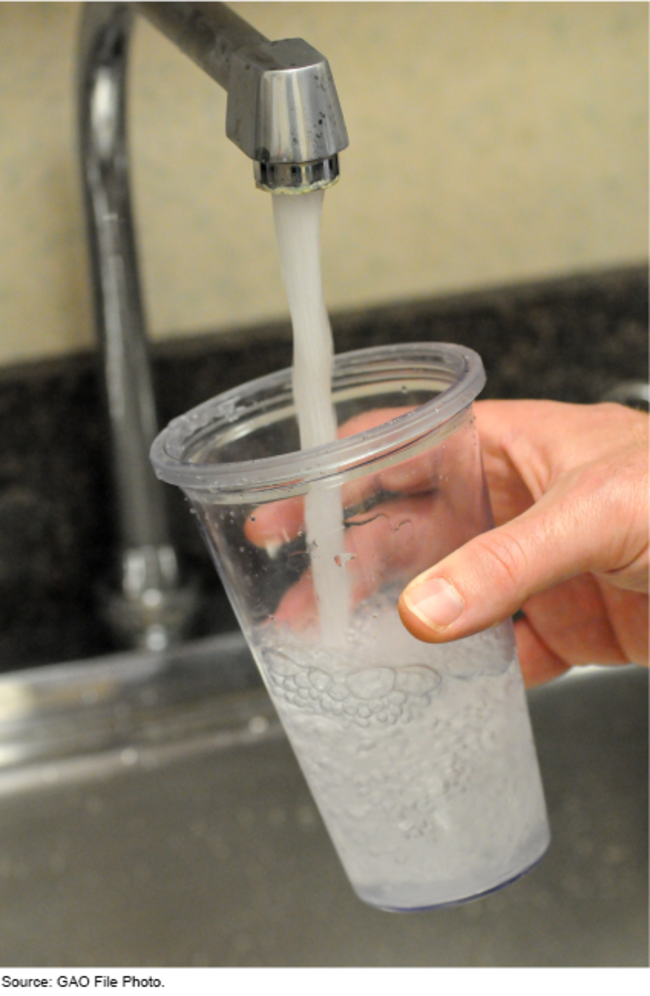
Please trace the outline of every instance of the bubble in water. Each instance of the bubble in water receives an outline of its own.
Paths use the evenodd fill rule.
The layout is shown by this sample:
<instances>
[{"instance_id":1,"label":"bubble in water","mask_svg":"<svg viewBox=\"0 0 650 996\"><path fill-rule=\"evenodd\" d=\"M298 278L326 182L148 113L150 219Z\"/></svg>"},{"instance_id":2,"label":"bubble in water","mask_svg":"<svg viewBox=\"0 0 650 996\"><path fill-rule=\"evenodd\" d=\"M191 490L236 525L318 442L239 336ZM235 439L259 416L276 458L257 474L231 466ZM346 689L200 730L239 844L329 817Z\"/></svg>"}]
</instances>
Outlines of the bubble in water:
<instances>
[{"instance_id":1,"label":"bubble in water","mask_svg":"<svg viewBox=\"0 0 650 996\"><path fill-rule=\"evenodd\" d=\"M521 682L509 656L509 640L486 633L444 646L420 646L404 631L392 605L391 621L381 597L356 611L345 651L299 641L272 646L280 630L260 627L259 658L272 683L275 703L352 880L368 893L380 885L399 893L401 905L416 905L424 883L449 882L451 876L478 882L484 855L476 846L476 828L495 851L508 852L515 837L532 860L539 856L539 837L532 839L530 828L544 818L538 782L530 775L534 758ZM501 670L490 675L485 668L499 665Z\"/></svg>"},{"instance_id":2,"label":"bubble in water","mask_svg":"<svg viewBox=\"0 0 650 996\"><path fill-rule=\"evenodd\" d=\"M356 697L364 699L379 699L389 694L395 685L395 672L388 668L376 668L356 671L347 677L348 688Z\"/></svg>"},{"instance_id":3,"label":"bubble in water","mask_svg":"<svg viewBox=\"0 0 650 996\"><path fill-rule=\"evenodd\" d=\"M337 702L341 702L348 698L350 694L350 691L344 683L334 682L331 687L327 691L328 695Z\"/></svg>"},{"instance_id":4,"label":"bubble in water","mask_svg":"<svg viewBox=\"0 0 650 996\"><path fill-rule=\"evenodd\" d=\"M319 670L313 670L309 672L308 678L311 684L319 691L325 691L331 685L332 680L326 672Z\"/></svg>"},{"instance_id":5,"label":"bubble in water","mask_svg":"<svg viewBox=\"0 0 650 996\"><path fill-rule=\"evenodd\" d=\"M412 695L422 695L432 690L441 684L441 677L434 669L424 665L412 665L398 670L396 680L396 685L398 689Z\"/></svg>"}]
</instances>

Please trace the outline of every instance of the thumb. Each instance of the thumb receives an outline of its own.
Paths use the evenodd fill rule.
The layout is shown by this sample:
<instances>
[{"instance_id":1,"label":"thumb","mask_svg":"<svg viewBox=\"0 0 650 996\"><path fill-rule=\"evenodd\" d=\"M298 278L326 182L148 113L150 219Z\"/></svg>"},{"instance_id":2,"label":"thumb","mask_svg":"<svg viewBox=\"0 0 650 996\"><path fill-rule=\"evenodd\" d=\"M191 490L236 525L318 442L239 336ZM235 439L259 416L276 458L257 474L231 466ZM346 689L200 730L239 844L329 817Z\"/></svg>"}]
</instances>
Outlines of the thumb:
<instances>
[{"instance_id":1,"label":"thumb","mask_svg":"<svg viewBox=\"0 0 650 996\"><path fill-rule=\"evenodd\" d=\"M611 511L588 490L574 487L548 493L538 502L521 515L502 526L481 534L411 581L401 595L398 608L403 624L416 638L428 642L446 642L477 633L511 616L532 596L584 571L605 571L616 568L617 550L603 548L603 538L611 532Z\"/></svg>"}]
</instances>

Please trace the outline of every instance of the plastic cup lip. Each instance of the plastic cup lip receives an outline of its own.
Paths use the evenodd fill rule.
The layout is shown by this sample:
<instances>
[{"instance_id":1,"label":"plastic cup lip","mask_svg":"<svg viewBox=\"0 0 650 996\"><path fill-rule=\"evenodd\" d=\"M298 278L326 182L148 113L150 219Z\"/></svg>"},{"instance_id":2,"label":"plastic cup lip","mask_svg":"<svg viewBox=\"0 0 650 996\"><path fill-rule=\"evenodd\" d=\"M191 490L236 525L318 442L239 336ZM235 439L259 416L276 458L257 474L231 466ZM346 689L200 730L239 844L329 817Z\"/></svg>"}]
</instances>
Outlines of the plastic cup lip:
<instances>
[{"instance_id":1,"label":"plastic cup lip","mask_svg":"<svg viewBox=\"0 0 650 996\"><path fill-rule=\"evenodd\" d=\"M190 492L207 493L218 499L219 493L247 492L293 486L298 482L308 483L338 474L344 468L373 459L409 444L447 422L470 405L483 388L486 376L480 356L471 348L449 343L425 342L375 347L338 354L334 356L334 375L353 371L364 362L437 362L439 368L453 374L459 363L462 371L456 382L435 397L412 410L372 429L321 446L263 458L227 463L197 463L183 457L188 445L197 434L213 424L215 429L237 421L250 412L244 403L262 393L291 387L291 368L287 368L248 382L212 398L171 421L153 442L149 456L159 479Z\"/></svg>"}]
</instances>

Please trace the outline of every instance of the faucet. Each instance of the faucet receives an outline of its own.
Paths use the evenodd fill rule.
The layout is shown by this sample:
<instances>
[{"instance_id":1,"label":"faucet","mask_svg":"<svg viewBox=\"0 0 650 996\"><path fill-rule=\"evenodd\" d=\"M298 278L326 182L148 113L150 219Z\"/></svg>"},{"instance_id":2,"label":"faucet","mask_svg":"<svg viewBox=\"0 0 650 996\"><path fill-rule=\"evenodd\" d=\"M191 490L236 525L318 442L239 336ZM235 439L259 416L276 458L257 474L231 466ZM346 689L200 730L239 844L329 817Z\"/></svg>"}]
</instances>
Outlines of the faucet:
<instances>
[{"instance_id":1,"label":"faucet","mask_svg":"<svg viewBox=\"0 0 650 996\"><path fill-rule=\"evenodd\" d=\"M130 35L136 15L144 16L227 91L226 135L252 160L256 186L269 192L298 194L332 185L339 176L338 154L349 142L328 60L301 39L270 41L222 3L126 2L85 3L81 23L78 84L80 154L96 328L103 361L103 377L111 439L112 473L116 495L119 547L116 553L115 578L103 595L103 611L120 642L159 651L181 642L197 612L199 597L195 585L182 577L178 555L171 540L164 493L151 467L147 453L158 431L130 196L126 119L126 80Z\"/></svg>"}]
</instances>

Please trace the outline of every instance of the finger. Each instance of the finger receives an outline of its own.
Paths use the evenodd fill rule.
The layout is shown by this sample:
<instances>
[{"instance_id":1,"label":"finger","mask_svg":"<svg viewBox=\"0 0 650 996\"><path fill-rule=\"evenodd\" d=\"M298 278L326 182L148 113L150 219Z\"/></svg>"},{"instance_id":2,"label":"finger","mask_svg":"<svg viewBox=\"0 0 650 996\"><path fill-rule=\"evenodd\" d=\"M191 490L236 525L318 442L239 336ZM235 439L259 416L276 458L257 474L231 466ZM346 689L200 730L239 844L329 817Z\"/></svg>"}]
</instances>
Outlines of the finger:
<instances>
[{"instance_id":1,"label":"finger","mask_svg":"<svg viewBox=\"0 0 650 996\"><path fill-rule=\"evenodd\" d=\"M543 640L548 650L571 665L592 664L622 664L630 660L620 645L598 583L592 574L580 574L535 595L525 603L524 610L527 620L537 634L543 634Z\"/></svg>"},{"instance_id":2,"label":"finger","mask_svg":"<svg viewBox=\"0 0 650 996\"><path fill-rule=\"evenodd\" d=\"M524 424L529 417L530 402L507 402L503 403L481 402L475 406L479 433L483 448L489 487L497 521L506 521L527 508L532 502L528 488L521 482L518 471L508 456L503 434L505 423L507 436L509 426ZM453 461L453 436L444 453L434 447L426 453L401 461L377 474L368 474L347 483L343 490L343 505L349 509L365 503L369 497L385 492L411 494L434 487L439 477L445 473L441 464ZM245 535L250 542L274 555L281 545L294 539L304 530L304 498L292 498L259 506L245 522ZM368 431L412 410L411 406L368 411L350 419L339 428L337 436L341 439Z\"/></svg>"},{"instance_id":3,"label":"finger","mask_svg":"<svg viewBox=\"0 0 650 996\"><path fill-rule=\"evenodd\" d=\"M485 470L496 524L500 524L520 514L534 502L539 500L564 474L580 466L600 460L616 461L624 449L639 450L647 456L648 444L648 416L616 404L580 405L546 401L502 401L488 400L476 402L474 408Z\"/></svg>"},{"instance_id":4,"label":"finger","mask_svg":"<svg viewBox=\"0 0 650 996\"><path fill-rule=\"evenodd\" d=\"M607 572L623 566L626 556L638 557L641 552L632 546L628 549L612 525L629 512L627 497L611 487L610 474L598 467L569 476L525 513L505 525L478 536L411 582L400 598L399 609L404 625L417 638L431 642L443 642L476 633L510 616L531 597L570 577L587 572Z\"/></svg>"},{"instance_id":5,"label":"finger","mask_svg":"<svg viewBox=\"0 0 650 996\"><path fill-rule=\"evenodd\" d=\"M549 649L533 628L528 619L524 618L517 621L514 626L518 652L524 684L528 688L532 688L547 682L565 673L570 667L559 656Z\"/></svg>"},{"instance_id":6,"label":"finger","mask_svg":"<svg viewBox=\"0 0 650 996\"><path fill-rule=\"evenodd\" d=\"M453 547L455 521L446 503L433 494L385 504L364 515L358 515L349 521L346 531L346 549L354 558L348 562L348 570L353 582L353 597L355 602L361 601L389 582L404 583L441 555Z\"/></svg>"},{"instance_id":7,"label":"finger","mask_svg":"<svg viewBox=\"0 0 650 996\"><path fill-rule=\"evenodd\" d=\"M495 525L499 526L523 513L534 503L530 489L522 478L519 466L519 454L514 436L517 427L521 426L525 413L516 402L475 402L474 407L483 463Z\"/></svg>"},{"instance_id":8,"label":"finger","mask_svg":"<svg viewBox=\"0 0 650 996\"><path fill-rule=\"evenodd\" d=\"M379 493L398 493L413 494L430 486L434 471L436 458L433 450L429 453L404 461L377 474L370 473L347 483L343 489L343 507L353 509ZM273 555L281 545L294 539L304 528L304 498L292 498L259 506L246 521L244 529L247 539L255 545L266 549ZM411 406L366 412L349 420L337 431L340 439L365 432L411 411Z\"/></svg>"},{"instance_id":9,"label":"finger","mask_svg":"<svg viewBox=\"0 0 650 996\"><path fill-rule=\"evenodd\" d=\"M351 604L356 606L389 582L402 585L434 560L439 559L462 540L457 533L458 523L448 504L438 496L428 495L387 503L367 514L354 516L348 523L345 534L345 548L350 557L346 562L345 568L351 583ZM292 622L295 628L303 628L312 624L317 614L317 610L311 571L307 571L301 578L284 596L274 615L275 621Z\"/></svg>"},{"instance_id":10,"label":"finger","mask_svg":"<svg viewBox=\"0 0 650 996\"><path fill-rule=\"evenodd\" d=\"M274 502L259 507L245 520L244 529L246 538L256 546L266 549L272 557L282 545L297 537L304 528L304 500L301 496Z\"/></svg>"},{"instance_id":11,"label":"finger","mask_svg":"<svg viewBox=\"0 0 650 996\"><path fill-rule=\"evenodd\" d=\"M272 619L277 623L290 625L291 629L297 632L310 629L315 625L318 619L318 609L311 570L307 570L302 576L298 582L291 587L281 600Z\"/></svg>"},{"instance_id":12,"label":"finger","mask_svg":"<svg viewBox=\"0 0 650 996\"><path fill-rule=\"evenodd\" d=\"M452 459L451 447L442 455L434 450L402 462L375 474L368 474L346 483L342 489L343 512L346 523L365 506L368 511L379 503L383 504L396 498L435 492L446 462ZM294 539L305 531L305 506L303 497L282 500L257 507L245 522L244 531L248 541L259 547L266 548L272 556L280 546Z\"/></svg>"},{"instance_id":13,"label":"finger","mask_svg":"<svg viewBox=\"0 0 650 996\"><path fill-rule=\"evenodd\" d=\"M649 639L650 635L649 602L647 595L611 585L600 578L596 578L606 610L625 660L647 666L649 659Z\"/></svg>"}]
</instances>

